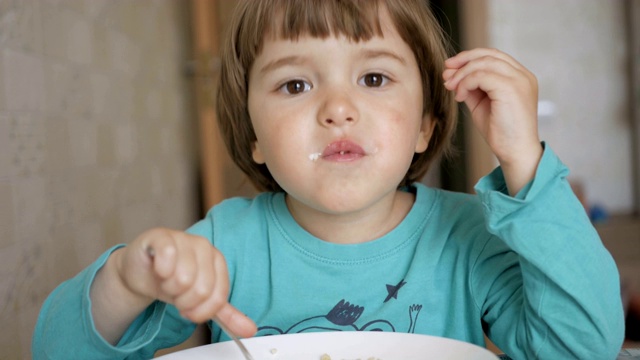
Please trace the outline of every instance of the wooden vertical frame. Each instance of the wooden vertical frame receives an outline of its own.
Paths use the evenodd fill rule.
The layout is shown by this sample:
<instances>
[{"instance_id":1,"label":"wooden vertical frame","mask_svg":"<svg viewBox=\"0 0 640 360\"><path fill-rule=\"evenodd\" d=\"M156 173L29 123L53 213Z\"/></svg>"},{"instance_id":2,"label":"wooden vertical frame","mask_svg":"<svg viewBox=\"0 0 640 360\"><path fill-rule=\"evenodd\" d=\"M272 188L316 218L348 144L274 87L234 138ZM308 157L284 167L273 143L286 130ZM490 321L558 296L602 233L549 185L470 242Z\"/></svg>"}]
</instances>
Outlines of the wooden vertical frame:
<instances>
[{"instance_id":1,"label":"wooden vertical frame","mask_svg":"<svg viewBox=\"0 0 640 360\"><path fill-rule=\"evenodd\" d=\"M633 162L633 171L634 211L636 217L640 216L640 0L626 0L627 28L629 59L629 97L630 101L629 112L633 133L633 152L632 156Z\"/></svg>"},{"instance_id":2,"label":"wooden vertical frame","mask_svg":"<svg viewBox=\"0 0 640 360\"><path fill-rule=\"evenodd\" d=\"M193 57L193 69L200 139L200 155L202 179L203 208L207 210L226 198L237 196L254 196L256 192L244 173L234 164L226 149L218 127L215 97L219 81L220 64L219 53L220 40L228 25L228 20L237 3L233 0L218 1L214 0L191 0L192 9Z\"/></svg>"},{"instance_id":3,"label":"wooden vertical frame","mask_svg":"<svg viewBox=\"0 0 640 360\"><path fill-rule=\"evenodd\" d=\"M224 183L223 178L226 153L218 131L215 109L215 90L217 85L219 57L219 30L217 25L216 0L191 0L192 12L191 18L193 39L194 73L194 81L200 141L200 155L203 190L203 207L207 209L224 199Z\"/></svg>"},{"instance_id":4,"label":"wooden vertical frame","mask_svg":"<svg viewBox=\"0 0 640 360\"><path fill-rule=\"evenodd\" d=\"M465 132L465 136L467 187L467 192L474 193L474 186L480 178L491 172L498 164L497 160L486 142L480 133L473 124L469 116L468 111L462 111L460 115L460 121L464 121ZM461 40L463 50L481 47L486 47L489 45L488 32L488 0L475 0L471 1L459 1L460 10Z\"/></svg>"}]
</instances>

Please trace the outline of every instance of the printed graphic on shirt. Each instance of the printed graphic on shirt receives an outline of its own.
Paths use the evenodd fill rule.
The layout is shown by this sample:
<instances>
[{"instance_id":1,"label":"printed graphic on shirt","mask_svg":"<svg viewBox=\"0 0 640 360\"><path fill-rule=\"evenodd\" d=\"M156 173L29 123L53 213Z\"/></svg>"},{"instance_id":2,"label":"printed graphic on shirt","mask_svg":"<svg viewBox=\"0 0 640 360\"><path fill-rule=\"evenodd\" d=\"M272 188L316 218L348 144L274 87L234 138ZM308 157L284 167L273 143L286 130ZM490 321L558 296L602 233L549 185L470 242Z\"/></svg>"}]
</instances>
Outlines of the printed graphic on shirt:
<instances>
[{"instance_id":1,"label":"printed graphic on shirt","mask_svg":"<svg viewBox=\"0 0 640 360\"><path fill-rule=\"evenodd\" d=\"M387 284L386 286L388 294L385 300L384 299L384 303L388 302L391 298L397 299L398 292L402 286L403 286L407 283L405 282L403 278L396 286Z\"/></svg>"},{"instance_id":2,"label":"printed graphic on shirt","mask_svg":"<svg viewBox=\"0 0 640 360\"><path fill-rule=\"evenodd\" d=\"M364 307L352 304L342 298L327 314L310 317L302 320L287 329L283 329L273 326L263 326L258 328L257 336L288 334L318 331L375 331L396 332L396 328L390 321L383 319L376 319L360 325L357 322L361 316L366 311ZM409 326L406 332L414 334L417 320L423 305L414 304L409 307ZM392 297L397 299L397 290L405 283L402 280L398 285L392 286L395 290L389 290L389 294L388 298L385 302ZM388 290L390 286L391 285L387 285Z\"/></svg>"}]
</instances>

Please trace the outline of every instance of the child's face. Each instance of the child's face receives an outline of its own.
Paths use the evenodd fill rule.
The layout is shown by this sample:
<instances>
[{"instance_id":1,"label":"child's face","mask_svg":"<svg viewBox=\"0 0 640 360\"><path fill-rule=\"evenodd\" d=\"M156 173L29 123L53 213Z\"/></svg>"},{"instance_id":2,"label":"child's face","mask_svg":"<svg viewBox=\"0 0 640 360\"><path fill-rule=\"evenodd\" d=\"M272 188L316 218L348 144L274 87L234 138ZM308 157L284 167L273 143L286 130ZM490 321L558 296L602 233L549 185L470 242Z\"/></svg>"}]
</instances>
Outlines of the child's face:
<instances>
[{"instance_id":1,"label":"child's face","mask_svg":"<svg viewBox=\"0 0 640 360\"><path fill-rule=\"evenodd\" d=\"M368 41L351 42L343 36L324 39L302 36L296 41L267 38L249 74L248 108L257 139L253 153L255 162L266 164L273 177L290 196L290 200L324 213L338 214L368 209L392 197L411 164L414 153L426 151L433 124L428 117L423 117L423 97L420 73L413 52L393 27L386 13L382 11L381 21L384 37L374 37Z\"/></svg>"}]
</instances>

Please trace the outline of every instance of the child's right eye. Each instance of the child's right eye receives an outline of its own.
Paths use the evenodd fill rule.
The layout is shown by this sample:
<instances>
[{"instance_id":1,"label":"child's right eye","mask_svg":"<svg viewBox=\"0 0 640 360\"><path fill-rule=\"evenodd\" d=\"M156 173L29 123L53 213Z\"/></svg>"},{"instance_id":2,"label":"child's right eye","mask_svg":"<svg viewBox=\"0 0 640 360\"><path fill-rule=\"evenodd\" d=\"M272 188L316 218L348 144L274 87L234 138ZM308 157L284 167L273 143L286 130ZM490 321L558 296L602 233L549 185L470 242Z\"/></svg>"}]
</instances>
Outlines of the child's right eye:
<instances>
[{"instance_id":1,"label":"child's right eye","mask_svg":"<svg viewBox=\"0 0 640 360\"><path fill-rule=\"evenodd\" d=\"M286 93L287 94L293 95L302 93L310 90L312 86L308 83L302 80L292 80L287 82L280 87L280 90Z\"/></svg>"}]
</instances>

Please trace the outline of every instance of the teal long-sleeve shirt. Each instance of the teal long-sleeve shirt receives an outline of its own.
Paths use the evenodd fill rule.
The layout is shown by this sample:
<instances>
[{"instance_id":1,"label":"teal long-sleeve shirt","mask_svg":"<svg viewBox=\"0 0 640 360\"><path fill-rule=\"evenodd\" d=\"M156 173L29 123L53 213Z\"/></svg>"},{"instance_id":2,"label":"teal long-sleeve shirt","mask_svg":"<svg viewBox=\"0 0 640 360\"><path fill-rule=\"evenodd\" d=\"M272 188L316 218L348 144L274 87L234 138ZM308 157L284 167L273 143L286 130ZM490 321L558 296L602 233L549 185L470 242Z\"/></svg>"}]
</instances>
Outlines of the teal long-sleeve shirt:
<instances>
[{"instance_id":1,"label":"teal long-sleeve shirt","mask_svg":"<svg viewBox=\"0 0 640 360\"><path fill-rule=\"evenodd\" d=\"M228 264L231 288L229 301L255 321L258 326L257 336L314 331L397 331L442 336L484 345L484 333L513 359L615 359L623 340L624 324L617 269L566 180L567 169L547 146L534 179L514 197L508 195L500 167L480 181L476 187L477 195L448 192L417 184L405 190L415 193L415 203L403 222L381 238L361 244L339 245L317 239L297 224L287 209L284 193L264 193L252 199L234 198L212 208L206 217L186 231L208 238L224 255ZM96 331L91 314L90 287L96 273L114 249L108 251L86 269L54 290L43 305L33 338L33 359L149 359L156 350L181 343L194 331L195 325L182 318L172 305L156 302L136 319L116 346L109 345ZM213 324L212 341L228 340Z\"/></svg>"}]
</instances>

